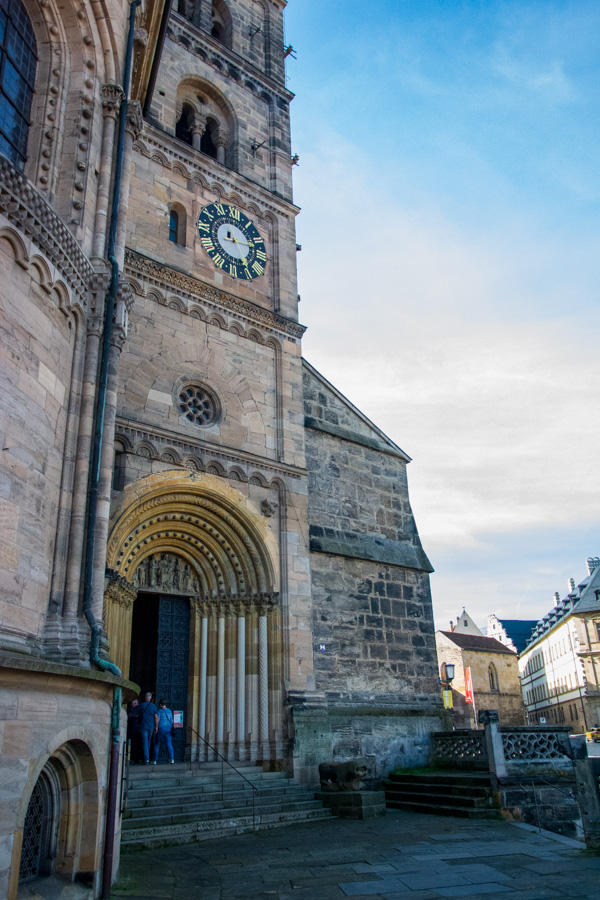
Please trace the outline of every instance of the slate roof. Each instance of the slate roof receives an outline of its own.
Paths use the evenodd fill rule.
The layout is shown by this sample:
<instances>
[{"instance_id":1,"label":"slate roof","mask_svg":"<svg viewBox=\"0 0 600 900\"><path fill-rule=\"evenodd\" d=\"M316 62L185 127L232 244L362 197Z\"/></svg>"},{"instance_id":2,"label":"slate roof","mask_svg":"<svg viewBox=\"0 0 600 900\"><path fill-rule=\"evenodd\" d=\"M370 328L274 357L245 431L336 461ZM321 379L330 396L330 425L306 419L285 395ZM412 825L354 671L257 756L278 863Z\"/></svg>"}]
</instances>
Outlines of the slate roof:
<instances>
[{"instance_id":1,"label":"slate roof","mask_svg":"<svg viewBox=\"0 0 600 900\"><path fill-rule=\"evenodd\" d=\"M505 631L508 638L512 640L519 654L525 649L531 638L531 633L537 624L537 620L518 620L498 619Z\"/></svg>"},{"instance_id":2,"label":"slate roof","mask_svg":"<svg viewBox=\"0 0 600 900\"><path fill-rule=\"evenodd\" d=\"M494 638L483 636L452 632L441 631L441 634L448 638L462 649L470 650L509 654L515 656L515 652Z\"/></svg>"},{"instance_id":3,"label":"slate roof","mask_svg":"<svg viewBox=\"0 0 600 900\"><path fill-rule=\"evenodd\" d=\"M541 619L537 623L526 648L529 649L548 634L559 623L572 614L582 614L588 612L600 612L600 559L596 557L587 559L588 569L588 576L562 599Z\"/></svg>"}]
</instances>

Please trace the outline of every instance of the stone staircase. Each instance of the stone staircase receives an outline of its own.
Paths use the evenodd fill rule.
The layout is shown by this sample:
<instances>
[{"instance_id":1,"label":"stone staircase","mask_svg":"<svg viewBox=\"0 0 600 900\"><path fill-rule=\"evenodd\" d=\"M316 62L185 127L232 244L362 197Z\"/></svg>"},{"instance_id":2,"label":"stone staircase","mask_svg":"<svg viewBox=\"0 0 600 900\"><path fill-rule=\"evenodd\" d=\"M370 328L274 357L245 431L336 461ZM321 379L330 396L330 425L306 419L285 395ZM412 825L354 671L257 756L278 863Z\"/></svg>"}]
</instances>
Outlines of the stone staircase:
<instances>
[{"instance_id":1,"label":"stone staircase","mask_svg":"<svg viewBox=\"0 0 600 900\"><path fill-rule=\"evenodd\" d=\"M400 774L392 773L384 785L387 807L409 811L474 819L500 818L499 808L494 802L490 776L486 773L474 773L437 770L429 773L413 774Z\"/></svg>"},{"instance_id":2,"label":"stone staircase","mask_svg":"<svg viewBox=\"0 0 600 900\"><path fill-rule=\"evenodd\" d=\"M240 764L235 768L257 788L259 793L254 795L254 817L252 787L226 765L221 789L221 763L183 764L130 767L126 806L123 814L121 846L124 850L156 847L165 844L180 844L251 831L331 817L331 812L315 799L315 789L297 783L282 772L264 772L258 766Z\"/></svg>"}]
</instances>

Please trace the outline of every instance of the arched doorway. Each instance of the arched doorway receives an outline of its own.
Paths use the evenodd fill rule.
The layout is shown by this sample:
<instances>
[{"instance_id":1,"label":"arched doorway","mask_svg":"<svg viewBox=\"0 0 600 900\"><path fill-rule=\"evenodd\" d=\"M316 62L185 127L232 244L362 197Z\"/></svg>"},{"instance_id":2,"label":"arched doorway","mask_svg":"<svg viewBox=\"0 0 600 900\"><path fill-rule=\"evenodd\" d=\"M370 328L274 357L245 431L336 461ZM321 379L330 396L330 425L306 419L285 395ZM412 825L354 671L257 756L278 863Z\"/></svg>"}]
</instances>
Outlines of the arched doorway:
<instances>
[{"instance_id":1,"label":"arched doorway","mask_svg":"<svg viewBox=\"0 0 600 900\"><path fill-rule=\"evenodd\" d=\"M214 755L205 740L232 759L266 759L280 757L282 712L281 639L276 542L266 523L242 494L215 475L183 473L179 470L145 478L125 491L125 503L113 520L106 558L114 579L106 594L105 622L113 659L141 688L165 697L172 708L182 710L187 741L185 746L192 759L211 759ZM183 756L183 734L179 752Z\"/></svg>"}]
</instances>

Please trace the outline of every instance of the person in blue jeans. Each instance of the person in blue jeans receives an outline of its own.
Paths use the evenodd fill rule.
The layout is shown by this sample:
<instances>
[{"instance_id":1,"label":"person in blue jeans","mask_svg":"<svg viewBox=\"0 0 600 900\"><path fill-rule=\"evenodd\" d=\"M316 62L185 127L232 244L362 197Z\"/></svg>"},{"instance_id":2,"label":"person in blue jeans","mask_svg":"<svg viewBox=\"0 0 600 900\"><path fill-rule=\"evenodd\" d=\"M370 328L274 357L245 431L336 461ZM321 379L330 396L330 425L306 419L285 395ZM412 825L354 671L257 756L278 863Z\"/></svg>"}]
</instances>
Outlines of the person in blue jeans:
<instances>
[{"instance_id":1,"label":"person in blue jeans","mask_svg":"<svg viewBox=\"0 0 600 900\"><path fill-rule=\"evenodd\" d=\"M166 748L170 763L174 764L174 755L171 737L171 733L173 726L173 714L171 710L167 708L165 699L159 699L158 718L158 730L155 736L153 752L153 764L156 765L162 740L165 739Z\"/></svg>"},{"instance_id":2,"label":"person in blue jeans","mask_svg":"<svg viewBox=\"0 0 600 900\"><path fill-rule=\"evenodd\" d=\"M152 693L146 693L144 702L139 705L138 710L138 719L140 723L140 732L142 743L144 763L149 765L149 754L152 735L156 735L158 728L158 711L156 706L152 701Z\"/></svg>"}]
</instances>

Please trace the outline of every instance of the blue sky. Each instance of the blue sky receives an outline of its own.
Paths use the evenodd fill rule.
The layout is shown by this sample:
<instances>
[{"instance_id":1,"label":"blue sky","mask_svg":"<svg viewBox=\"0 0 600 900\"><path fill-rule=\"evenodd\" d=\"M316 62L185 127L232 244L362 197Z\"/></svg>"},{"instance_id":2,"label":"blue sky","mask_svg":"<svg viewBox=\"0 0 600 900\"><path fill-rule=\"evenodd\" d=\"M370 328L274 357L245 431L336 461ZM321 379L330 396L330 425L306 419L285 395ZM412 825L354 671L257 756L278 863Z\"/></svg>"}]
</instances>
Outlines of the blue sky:
<instances>
[{"instance_id":1,"label":"blue sky","mask_svg":"<svg viewBox=\"0 0 600 900\"><path fill-rule=\"evenodd\" d=\"M586 556L600 555L599 397L600 170L600 5L596 2L528 2L521 0L290 0L286 14L286 40L297 50L298 60L288 59L288 85L297 95L292 105L293 152L301 156L295 175L295 200L303 208L298 220L300 317L308 327L304 355L414 458L408 470L411 498L422 540L435 568L432 585L437 622L441 628L465 606L480 624L491 614L535 619L551 608L553 591L565 592L568 577L584 578Z\"/></svg>"}]
</instances>

